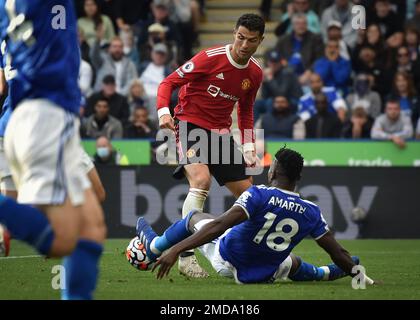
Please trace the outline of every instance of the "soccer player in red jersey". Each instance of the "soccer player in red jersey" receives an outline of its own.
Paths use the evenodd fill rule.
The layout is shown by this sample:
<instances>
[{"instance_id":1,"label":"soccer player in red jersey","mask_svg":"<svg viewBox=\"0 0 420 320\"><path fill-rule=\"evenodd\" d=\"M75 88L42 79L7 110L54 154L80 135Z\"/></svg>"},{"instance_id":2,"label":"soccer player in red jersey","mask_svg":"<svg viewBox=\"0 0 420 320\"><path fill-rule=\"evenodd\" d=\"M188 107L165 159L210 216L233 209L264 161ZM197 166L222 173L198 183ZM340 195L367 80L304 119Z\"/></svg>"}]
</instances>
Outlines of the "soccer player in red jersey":
<instances>
[{"instance_id":1,"label":"soccer player in red jersey","mask_svg":"<svg viewBox=\"0 0 420 320\"><path fill-rule=\"evenodd\" d=\"M212 175L221 186L225 185L237 198L252 185L252 178L246 172L246 166L253 166L256 162L253 128L253 107L257 92L261 84L263 76L262 70L256 59L252 57L263 40L265 25L264 21L260 16L253 14L244 14L238 19L234 32L234 42L225 46L214 47L200 52L161 82L158 90L157 105L160 127L173 130L177 140L177 152L179 165L173 174L175 178L187 177L190 188L183 206L182 213L183 218L193 209L203 210L204 204L210 188ZM179 269L182 274L192 277L208 277L207 272L198 265L194 251L182 253L179 262ZM242 155L239 150L230 133L232 121L231 115L236 102L238 106L238 126L241 132ZM205 148L197 148L196 140L190 142L189 134L198 131L206 134ZM180 86L179 99L172 118L169 106L172 92ZM223 142L216 142L216 147L222 147L222 152L214 151L215 144L209 142L213 134ZM226 150L230 161L222 161L222 154L226 155ZM228 141L221 138L229 134ZM240 161L234 161L239 154Z\"/></svg>"}]
</instances>

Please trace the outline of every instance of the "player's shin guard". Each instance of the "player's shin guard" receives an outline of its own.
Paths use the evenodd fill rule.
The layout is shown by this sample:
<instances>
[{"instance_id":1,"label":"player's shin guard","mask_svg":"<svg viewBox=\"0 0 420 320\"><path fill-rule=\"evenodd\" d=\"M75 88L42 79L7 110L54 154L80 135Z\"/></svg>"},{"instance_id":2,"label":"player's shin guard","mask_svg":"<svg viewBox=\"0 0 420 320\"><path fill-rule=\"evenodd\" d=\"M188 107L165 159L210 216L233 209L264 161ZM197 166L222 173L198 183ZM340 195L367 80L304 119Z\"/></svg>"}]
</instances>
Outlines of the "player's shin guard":
<instances>
[{"instance_id":1,"label":"player's shin guard","mask_svg":"<svg viewBox=\"0 0 420 320\"><path fill-rule=\"evenodd\" d=\"M95 289L99 272L98 266L100 257L104 248L101 244L88 240L80 239L72 254L63 260L63 264L65 272L65 287L62 291L62 300L89 300L93 298L93 293Z\"/></svg>"},{"instance_id":2,"label":"player's shin guard","mask_svg":"<svg viewBox=\"0 0 420 320\"><path fill-rule=\"evenodd\" d=\"M182 210L182 217L184 218L188 215L191 210L196 209L203 211L205 201L208 195L209 191L201 189L195 188L190 188L187 196L184 202ZM189 251L182 253L181 256L185 256L192 255L194 251L193 250L189 250Z\"/></svg>"},{"instance_id":3,"label":"player's shin guard","mask_svg":"<svg viewBox=\"0 0 420 320\"><path fill-rule=\"evenodd\" d=\"M182 210L182 217L184 218L194 209L201 211L203 210L205 201L208 195L209 191L201 189L194 188L190 188L187 196L184 202Z\"/></svg>"},{"instance_id":4,"label":"player's shin guard","mask_svg":"<svg viewBox=\"0 0 420 320\"><path fill-rule=\"evenodd\" d=\"M300 260L300 265L298 269L293 275L289 275L289 279L290 279L294 281L318 281L323 280L323 279L325 275L325 271L322 267L318 267L311 264L304 262L300 257L296 257Z\"/></svg>"},{"instance_id":5,"label":"player's shin guard","mask_svg":"<svg viewBox=\"0 0 420 320\"><path fill-rule=\"evenodd\" d=\"M36 248L41 254L46 255L50 252L54 237L54 233L48 220L42 212L36 208L26 205L19 204L14 200L0 195L0 223L4 224L15 239L18 239L26 242Z\"/></svg>"},{"instance_id":6,"label":"player's shin guard","mask_svg":"<svg viewBox=\"0 0 420 320\"><path fill-rule=\"evenodd\" d=\"M163 235L154 239L151 244L150 248L152 252L159 255L164 251L168 249L177 243L183 240L192 234L189 228L189 222L191 218L198 210L192 210L186 217L178 221L173 224L165 231Z\"/></svg>"}]
</instances>

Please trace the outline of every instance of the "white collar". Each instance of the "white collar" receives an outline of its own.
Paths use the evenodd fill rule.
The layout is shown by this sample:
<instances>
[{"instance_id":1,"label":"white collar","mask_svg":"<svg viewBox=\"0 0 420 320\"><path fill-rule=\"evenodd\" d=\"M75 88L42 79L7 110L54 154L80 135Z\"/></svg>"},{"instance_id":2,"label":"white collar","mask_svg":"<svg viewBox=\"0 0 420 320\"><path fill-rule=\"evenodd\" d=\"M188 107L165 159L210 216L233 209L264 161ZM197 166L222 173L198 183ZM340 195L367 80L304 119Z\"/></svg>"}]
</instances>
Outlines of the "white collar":
<instances>
[{"instance_id":1,"label":"white collar","mask_svg":"<svg viewBox=\"0 0 420 320\"><path fill-rule=\"evenodd\" d=\"M239 69L244 69L248 67L250 59L248 60L247 64L243 65L239 64L238 63L234 61L233 57L231 55L230 51L231 45L229 44L227 45L226 46L226 54L229 61L233 66Z\"/></svg>"}]
</instances>

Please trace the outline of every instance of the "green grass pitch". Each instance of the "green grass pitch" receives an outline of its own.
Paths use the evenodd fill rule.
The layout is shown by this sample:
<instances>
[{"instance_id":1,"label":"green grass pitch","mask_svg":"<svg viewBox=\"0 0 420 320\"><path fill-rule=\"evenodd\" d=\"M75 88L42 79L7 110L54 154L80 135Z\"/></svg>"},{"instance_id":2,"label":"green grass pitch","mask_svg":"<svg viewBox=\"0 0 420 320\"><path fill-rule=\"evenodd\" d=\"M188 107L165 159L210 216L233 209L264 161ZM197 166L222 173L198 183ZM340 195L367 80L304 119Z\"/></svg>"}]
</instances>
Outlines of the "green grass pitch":
<instances>
[{"instance_id":1,"label":"green grass pitch","mask_svg":"<svg viewBox=\"0 0 420 320\"><path fill-rule=\"evenodd\" d=\"M236 285L233 280L220 277L212 270L208 279L188 279L178 274L176 267L172 270L169 278L158 281L151 272L138 271L128 263L123 253L129 239L107 240L101 264L101 271L99 285L95 295L95 299L150 299L154 300L199 299L207 300L212 299L254 299L258 300L279 299L420 299L420 240L357 240L339 241L342 245L350 251L352 255L359 255L362 265L366 267L369 276L383 281L382 286L368 287L364 290L354 290L351 286L351 278L347 277L334 282L285 282L263 285ZM60 299L59 291L52 289L52 280L55 275L52 271L53 266L59 264L59 260L41 258L29 247L17 241L12 241L11 258L0 258L0 299ZM306 261L320 265L329 263L329 257L311 240L305 240L293 251ZM199 256L201 263L210 271L210 266L204 258Z\"/></svg>"}]
</instances>

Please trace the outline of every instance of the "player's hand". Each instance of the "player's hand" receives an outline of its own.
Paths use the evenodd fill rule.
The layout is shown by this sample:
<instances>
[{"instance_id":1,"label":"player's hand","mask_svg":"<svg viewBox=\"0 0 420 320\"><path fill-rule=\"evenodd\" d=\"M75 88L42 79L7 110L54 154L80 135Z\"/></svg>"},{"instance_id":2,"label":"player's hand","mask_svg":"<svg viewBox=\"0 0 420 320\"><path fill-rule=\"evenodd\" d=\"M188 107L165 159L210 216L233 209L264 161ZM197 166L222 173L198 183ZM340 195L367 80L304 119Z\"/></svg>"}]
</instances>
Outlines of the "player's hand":
<instances>
[{"instance_id":1,"label":"player's hand","mask_svg":"<svg viewBox=\"0 0 420 320\"><path fill-rule=\"evenodd\" d=\"M168 276L169 273L172 267L176 262L178 259L179 254L173 250L169 250L159 258L152 268L152 273L160 265L157 275L156 274L157 279L161 279L166 276Z\"/></svg>"},{"instance_id":2,"label":"player's hand","mask_svg":"<svg viewBox=\"0 0 420 320\"><path fill-rule=\"evenodd\" d=\"M258 158L257 158L255 150L253 151L247 151L243 154L245 162L247 166L252 167L256 165L257 163Z\"/></svg>"},{"instance_id":3,"label":"player's hand","mask_svg":"<svg viewBox=\"0 0 420 320\"><path fill-rule=\"evenodd\" d=\"M380 280L376 280L372 279L365 274L365 284L373 286L381 285L384 283Z\"/></svg>"},{"instance_id":4,"label":"player's hand","mask_svg":"<svg viewBox=\"0 0 420 320\"><path fill-rule=\"evenodd\" d=\"M169 129L173 131L175 131L174 120L171 115L167 114L163 115L162 115L159 120L159 125L161 129Z\"/></svg>"}]
</instances>

